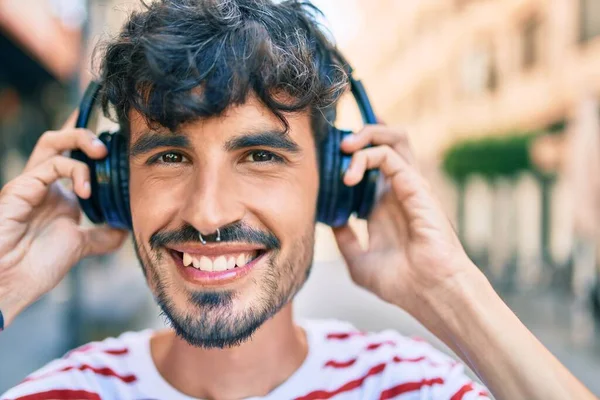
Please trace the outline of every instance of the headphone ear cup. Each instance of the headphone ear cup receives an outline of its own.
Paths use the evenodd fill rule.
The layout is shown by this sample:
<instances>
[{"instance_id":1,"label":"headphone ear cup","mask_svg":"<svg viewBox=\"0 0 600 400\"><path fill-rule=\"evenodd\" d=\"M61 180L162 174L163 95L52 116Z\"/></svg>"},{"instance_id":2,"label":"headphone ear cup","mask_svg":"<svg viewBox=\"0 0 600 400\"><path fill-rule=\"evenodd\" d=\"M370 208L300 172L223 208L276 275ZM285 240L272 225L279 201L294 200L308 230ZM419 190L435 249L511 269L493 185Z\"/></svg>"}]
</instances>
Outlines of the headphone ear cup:
<instances>
[{"instance_id":1,"label":"headphone ear cup","mask_svg":"<svg viewBox=\"0 0 600 400\"><path fill-rule=\"evenodd\" d=\"M332 126L328 129L328 133L324 139L321 147L320 164L320 182L319 197L317 205L317 221L321 222L330 226L335 227L345 224L352 212L354 200L354 189L345 185L343 181L343 177L345 172L349 166L352 156L341 152L340 145L343 138L352 132L340 130Z\"/></svg>"},{"instance_id":2,"label":"headphone ear cup","mask_svg":"<svg viewBox=\"0 0 600 400\"><path fill-rule=\"evenodd\" d=\"M111 191L115 208L116 219L109 222L111 226L122 229L131 229L131 223L129 199L129 168L127 156L127 138L120 132L116 132L111 135L111 149L110 156L111 171L110 175Z\"/></svg>"},{"instance_id":3,"label":"headphone ear cup","mask_svg":"<svg viewBox=\"0 0 600 400\"><path fill-rule=\"evenodd\" d=\"M121 145L119 149L119 182L121 198L120 198L123 202L124 213L123 218L124 224L130 229L132 229L132 225L130 203L129 180L129 169L128 146L128 138L119 131L119 135L121 139Z\"/></svg>"},{"instance_id":4,"label":"headphone ear cup","mask_svg":"<svg viewBox=\"0 0 600 400\"><path fill-rule=\"evenodd\" d=\"M328 212L330 208L330 190L329 177L333 167L334 161L329 138L332 135L331 128L328 128L327 132L319 147L319 189L317 202L316 219L319 222L326 223Z\"/></svg>"},{"instance_id":5,"label":"headphone ear cup","mask_svg":"<svg viewBox=\"0 0 600 400\"><path fill-rule=\"evenodd\" d=\"M96 167L98 161L90 158L83 152L80 150L72 150L70 157L87 165L90 173L90 186L91 192L90 196L86 199L78 197L78 199L81 209L90 221L95 224L101 224L105 222L105 220L99 196L98 195L99 190L98 185Z\"/></svg>"},{"instance_id":6,"label":"headphone ear cup","mask_svg":"<svg viewBox=\"0 0 600 400\"><path fill-rule=\"evenodd\" d=\"M117 207L114 187L115 181L115 155L118 150L114 147L117 143L111 133L107 132L103 132L98 137L105 145L108 151L107 155L104 159L96 161L96 178L98 190L98 198L101 206L104 222L113 227L119 220L119 212Z\"/></svg>"}]
</instances>

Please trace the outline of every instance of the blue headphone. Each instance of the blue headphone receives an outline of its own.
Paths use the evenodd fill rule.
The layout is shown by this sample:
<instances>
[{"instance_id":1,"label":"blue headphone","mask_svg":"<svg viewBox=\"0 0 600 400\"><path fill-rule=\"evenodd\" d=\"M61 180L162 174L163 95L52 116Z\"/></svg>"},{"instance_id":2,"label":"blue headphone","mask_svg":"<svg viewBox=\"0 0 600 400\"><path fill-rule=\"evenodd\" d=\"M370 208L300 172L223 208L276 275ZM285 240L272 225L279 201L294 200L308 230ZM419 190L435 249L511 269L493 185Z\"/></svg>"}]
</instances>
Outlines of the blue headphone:
<instances>
[{"instance_id":1,"label":"blue headphone","mask_svg":"<svg viewBox=\"0 0 600 400\"><path fill-rule=\"evenodd\" d=\"M353 132L338 129L334 126L330 125L320 147L320 186L317 207L317 220L332 227L337 227L345 224L351 215L355 214L359 218L366 219L375 205L379 171L375 169L368 170L359 184L349 188L343 182L343 176L350 164L352 154L345 154L340 149L341 140ZM132 227L129 196L129 170L127 150L128 140L124 134L118 131L113 133L104 132L99 135L99 139L107 146L108 154L104 159L98 160L92 159L79 150L74 150L70 156L89 165L91 180L91 196L87 199L78 198L85 215L94 223L101 224L105 223L115 228L128 229ZM351 70L348 66L348 73L351 91L358 105L364 124L377 124L376 118L365 90L361 82L352 77ZM79 107L79 113L76 123L76 128L87 128L101 85L93 81L89 85L85 92Z\"/></svg>"}]
</instances>

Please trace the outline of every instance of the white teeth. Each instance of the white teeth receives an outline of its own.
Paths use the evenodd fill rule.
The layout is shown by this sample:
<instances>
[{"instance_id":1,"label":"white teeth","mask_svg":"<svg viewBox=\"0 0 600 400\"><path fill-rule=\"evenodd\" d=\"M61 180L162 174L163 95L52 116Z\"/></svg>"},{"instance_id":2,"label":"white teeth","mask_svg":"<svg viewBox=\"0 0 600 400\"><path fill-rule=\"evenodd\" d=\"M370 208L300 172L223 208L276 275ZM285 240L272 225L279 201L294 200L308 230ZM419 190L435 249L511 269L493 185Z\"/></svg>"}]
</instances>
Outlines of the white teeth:
<instances>
[{"instance_id":1,"label":"white teeth","mask_svg":"<svg viewBox=\"0 0 600 400\"><path fill-rule=\"evenodd\" d=\"M193 264L194 268L199 269L200 269L200 260L198 258L194 257L192 257Z\"/></svg>"},{"instance_id":2,"label":"white teeth","mask_svg":"<svg viewBox=\"0 0 600 400\"><path fill-rule=\"evenodd\" d=\"M207 256L202 256L200 259L200 269L206 271L213 271L213 263L210 258L206 257Z\"/></svg>"},{"instance_id":3,"label":"white teeth","mask_svg":"<svg viewBox=\"0 0 600 400\"><path fill-rule=\"evenodd\" d=\"M235 268L236 262L236 257L228 257L227 260L227 269L231 269Z\"/></svg>"},{"instance_id":4,"label":"white teeth","mask_svg":"<svg viewBox=\"0 0 600 400\"><path fill-rule=\"evenodd\" d=\"M237 257L236 262L236 263L238 267L242 267L246 265L247 259L245 254L241 254Z\"/></svg>"},{"instance_id":5,"label":"white teeth","mask_svg":"<svg viewBox=\"0 0 600 400\"><path fill-rule=\"evenodd\" d=\"M183 255L183 262L184 266L192 266L197 269L210 272L215 271L223 271L237 267L243 267L256 257L256 252L248 253L241 253L237 256L219 256L214 260L209 257L201 256L196 257L184 252Z\"/></svg>"},{"instance_id":6,"label":"white teeth","mask_svg":"<svg viewBox=\"0 0 600 400\"><path fill-rule=\"evenodd\" d=\"M227 269L227 261L225 257L224 256L220 256L214 260L213 263L213 271L223 271Z\"/></svg>"}]
</instances>

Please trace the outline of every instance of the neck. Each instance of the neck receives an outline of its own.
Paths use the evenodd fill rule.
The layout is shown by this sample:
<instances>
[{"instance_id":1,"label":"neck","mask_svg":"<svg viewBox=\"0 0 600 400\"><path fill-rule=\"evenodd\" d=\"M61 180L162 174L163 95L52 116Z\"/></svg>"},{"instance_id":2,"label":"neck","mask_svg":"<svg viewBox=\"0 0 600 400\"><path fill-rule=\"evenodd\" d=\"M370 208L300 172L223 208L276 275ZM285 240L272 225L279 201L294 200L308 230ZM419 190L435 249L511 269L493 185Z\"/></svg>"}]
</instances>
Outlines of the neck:
<instances>
[{"instance_id":1,"label":"neck","mask_svg":"<svg viewBox=\"0 0 600 400\"><path fill-rule=\"evenodd\" d=\"M248 341L236 347L223 349L205 349L193 347L170 331L155 335L151 342L152 356L159 372L171 385L184 394L197 398L226 399L235 399L266 395L290 377L300 366L306 357L308 350L308 346L304 332L293 323L291 302L277 314L262 325Z\"/></svg>"}]
</instances>

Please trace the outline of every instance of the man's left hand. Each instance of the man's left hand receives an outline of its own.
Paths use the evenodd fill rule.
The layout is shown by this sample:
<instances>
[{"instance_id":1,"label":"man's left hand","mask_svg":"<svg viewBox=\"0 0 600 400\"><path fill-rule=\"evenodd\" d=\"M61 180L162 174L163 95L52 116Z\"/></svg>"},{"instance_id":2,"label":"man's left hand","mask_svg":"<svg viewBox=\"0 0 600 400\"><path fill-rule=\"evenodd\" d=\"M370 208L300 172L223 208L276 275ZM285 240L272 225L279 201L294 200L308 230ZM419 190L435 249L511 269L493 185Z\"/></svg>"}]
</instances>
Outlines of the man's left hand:
<instances>
[{"instance_id":1,"label":"man's left hand","mask_svg":"<svg viewBox=\"0 0 600 400\"><path fill-rule=\"evenodd\" d=\"M468 258L450 222L432 193L429 185L419 173L405 133L401 130L381 125L370 125L344 140L342 150L348 153L354 153L351 164L343 180L349 186L357 185L367 169L378 168L386 181L386 189L368 220L369 243L367 250L361 247L355 233L349 225L334 229L339 248L347 262L353 281L373 292L384 300L399 306L419 319L418 312L422 309L423 301L450 287L455 279L466 273L479 272L476 267Z\"/></svg>"}]
</instances>

